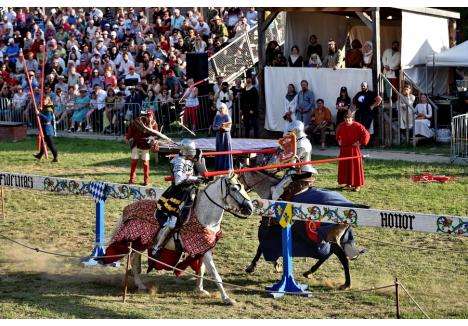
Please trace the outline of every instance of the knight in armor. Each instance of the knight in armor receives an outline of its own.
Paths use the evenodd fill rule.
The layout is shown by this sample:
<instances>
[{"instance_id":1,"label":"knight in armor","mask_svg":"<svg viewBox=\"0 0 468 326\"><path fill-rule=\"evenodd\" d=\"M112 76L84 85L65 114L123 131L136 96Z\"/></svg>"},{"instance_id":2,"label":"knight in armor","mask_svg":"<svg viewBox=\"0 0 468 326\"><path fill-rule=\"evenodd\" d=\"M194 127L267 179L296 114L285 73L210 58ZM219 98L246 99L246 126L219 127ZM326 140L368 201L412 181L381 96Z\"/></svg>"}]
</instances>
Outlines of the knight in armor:
<instances>
[{"instance_id":1,"label":"knight in armor","mask_svg":"<svg viewBox=\"0 0 468 326\"><path fill-rule=\"evenodd\" d=\"M142 111L140 116L133 120L129 127L125 138L125 142L130 145L132 150L131 155L131 164L129 184L135 183L137 165L140 157L143 163L144 179L144 183L147 187L150 183L149 173L150 169L150 149L153 148L156 150L158 144L151 141L153 140L151 130L155 130L158 131L158 127L157 123L154 119L154 113L150 110L146 111Z\"/></svg>"},{"instance_id":2,"label":"knight in armor","mask_svg":"<svg viewBox=\"0 0 468 326\"><path fill-rule=\"evenodd\" d=\"M195 143L191 140L185 139L180 142L180 153L170 161L170 165L171 173L174 178L170 187L162 194L157 203L158 213L162 213L166 215L167 219L165 223L158 233L155 239L156 244L153 247L152 255L156 255L160 249L165 244L167 236L177 227L182 226L189 216L191 211L199 184L205 181L205 177L198 175L206 171L206 168L201 150L197 150Z\"/></svg>"},{"instance_id":3,"label":"knight in armor","mask_svg":"<svg viewBox=\"0 0 468 326\"><path fill-rule=\"evenodd\" d=\"M289 168L285 173L284 176L278 184L271 187L272 200L278 200L283 194L286 188L292 184L295 181L308 179L314 175L318 174L317 170L310 164L309 164ZM302 121L298 120L295 120L289 123L288 128L288 133L294 133L296 137L296 157L290 163L306 162L311 160L312 146L304 131L304 125Z\"/></svg>"}]
</instances>

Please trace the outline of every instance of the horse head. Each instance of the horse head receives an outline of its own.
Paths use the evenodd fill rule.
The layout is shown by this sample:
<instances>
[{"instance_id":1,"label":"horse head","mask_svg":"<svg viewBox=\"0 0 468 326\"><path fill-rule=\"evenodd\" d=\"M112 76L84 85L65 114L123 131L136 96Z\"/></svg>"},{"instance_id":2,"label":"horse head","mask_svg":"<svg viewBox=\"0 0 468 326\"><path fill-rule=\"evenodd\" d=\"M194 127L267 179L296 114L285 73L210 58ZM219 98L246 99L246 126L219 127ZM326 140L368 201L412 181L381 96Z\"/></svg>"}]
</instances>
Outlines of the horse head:
<instances>
[{"instance_id":1,"label":"horse head","mask_svg":"<svg viewBox=\"0 0 468 326\"><path fill-rule=\"evenodd\" d=\"M225 206L226 210L232 213L236 216L242 218L246 218L253 214L253 207L252 202L242 183L239 181L238 176L233 172L235 171L230 171L229 175L222 178L221 181L221 192Z\"/></svg>"}]
</instances>

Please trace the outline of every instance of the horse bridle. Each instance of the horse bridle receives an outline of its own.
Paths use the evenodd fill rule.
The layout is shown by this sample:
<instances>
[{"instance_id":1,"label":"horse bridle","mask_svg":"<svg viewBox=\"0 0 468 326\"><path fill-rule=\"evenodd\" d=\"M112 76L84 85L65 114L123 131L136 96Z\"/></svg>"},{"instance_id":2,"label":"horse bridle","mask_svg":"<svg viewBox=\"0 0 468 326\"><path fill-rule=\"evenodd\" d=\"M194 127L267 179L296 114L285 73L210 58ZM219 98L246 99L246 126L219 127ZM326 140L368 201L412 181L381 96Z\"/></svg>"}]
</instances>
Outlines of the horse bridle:
<instances>
[{"instance_id":1,"label":"horse bridle","mask_svg":"<svg viewBox=\"0 0 468 326\"><path fill-rule=\"evenodd\" d=\"M217 203L210 197L205 188L205 192L204 190L203 193L209 200L211 202L216 206L230 213L239 218L243 219L247 219L247 217L238 214L229 209L226 208ZM231 194L230 188L226 179L224 181L226 189L226 194L223 198L224 203L227 203L227 197L231 196L235 201L235 199ZM241 204L243 206L246 200L246 199L243 195L243 200ZM221 184L221 192L223 192L223 182Z\"/></svg>"}]
</instances>

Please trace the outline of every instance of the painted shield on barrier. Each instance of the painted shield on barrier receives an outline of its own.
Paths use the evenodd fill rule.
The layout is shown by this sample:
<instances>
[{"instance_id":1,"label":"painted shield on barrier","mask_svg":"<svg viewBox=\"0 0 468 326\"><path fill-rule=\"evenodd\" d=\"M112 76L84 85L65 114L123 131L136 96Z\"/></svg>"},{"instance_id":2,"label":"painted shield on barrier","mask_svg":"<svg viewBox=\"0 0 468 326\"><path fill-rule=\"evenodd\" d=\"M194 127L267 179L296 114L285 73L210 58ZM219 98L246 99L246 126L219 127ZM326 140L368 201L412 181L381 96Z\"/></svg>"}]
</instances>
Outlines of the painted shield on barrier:
<instances>
[{"instance_id":1,"label":"painted shield on barrier","mask_svg":"<svg viewBox=\"0 0 468 326\"><path fill-rule=\"evenodd\" d=\"M288 134L278 140L278 143L282 149L282 152L279 153L278 158L279 162L282 163L288 163L292 161L296 155L296 148L297 150L296 141L296 137L294 133L288 133Z\"/></svg>"}]
</instances>

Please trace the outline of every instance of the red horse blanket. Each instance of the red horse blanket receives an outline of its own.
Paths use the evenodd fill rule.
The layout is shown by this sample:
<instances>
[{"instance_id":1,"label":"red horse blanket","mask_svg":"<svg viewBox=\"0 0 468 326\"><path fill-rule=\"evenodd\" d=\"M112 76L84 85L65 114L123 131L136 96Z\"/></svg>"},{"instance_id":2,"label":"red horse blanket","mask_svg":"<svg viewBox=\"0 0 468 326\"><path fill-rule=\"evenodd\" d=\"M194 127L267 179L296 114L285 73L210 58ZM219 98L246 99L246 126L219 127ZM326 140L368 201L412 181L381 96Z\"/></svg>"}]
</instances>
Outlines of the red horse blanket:
<instances>
[{"instance_id":1,"label":"red horse blanket","mask_svg":"<svg viewBox=\"0 0 468 326\"><path fill-rule=\"evenodd\" d=\"M106 256L110 256L128 253L128 247L131 242L134 250L143 251L151 248L153 240L160 228L158 221L154 217L154 213L156 209L156 201L152 200L142 200L126 206L123 211L123 216L122 225L112 238L110 246L106 250ZM216 233L209 230L199 222L193 214L188 222L180 229L180 237L183 243L185 251L189 256L183 261L179 262L182 253L165 249L161 251L159 260L170 266L175 266L183 270L190 266L198 273L201 264L200 260L203 254L214 247L222 236L221 230ZM154 269L160 270L161 269L171 270L171 268L155 261L149 260L148 272ZM119 260L121 257L110 257L104 259L104 263L109 263ZM177 277L181 274L176 272Z\"/></svg>"}]
</instances>

